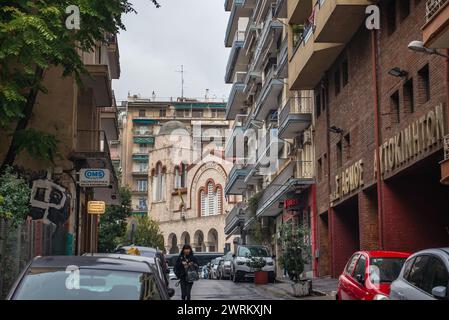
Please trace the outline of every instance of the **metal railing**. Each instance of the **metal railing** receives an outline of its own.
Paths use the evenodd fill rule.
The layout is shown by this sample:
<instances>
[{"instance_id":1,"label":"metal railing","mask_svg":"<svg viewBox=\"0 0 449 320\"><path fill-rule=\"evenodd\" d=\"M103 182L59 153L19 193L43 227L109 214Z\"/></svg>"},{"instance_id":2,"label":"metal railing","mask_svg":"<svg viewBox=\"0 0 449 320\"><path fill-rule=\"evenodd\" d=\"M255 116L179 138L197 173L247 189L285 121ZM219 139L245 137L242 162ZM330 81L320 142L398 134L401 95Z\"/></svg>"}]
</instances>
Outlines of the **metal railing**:
<instances>
[{"instance_id":1,"label":"metal railing","mask_svg":"<svg viewBox=\"0 0 449 320\"><path fill-rule=\"evenodd\" d=\"M295 165L294 176L297 179L313 179L314 177L314 168L313 161L295 161Z\"/></svg>"},{"instance_id":2,"label":"metal railing","mask_svg":"<svg viewBox=\"0 0 449 320\"><path fill-rule=\"evenodd\" d=\"M445 160L449 160L449 135L446 135L444 138L444 158Z\"/></svg>"},{"instance_id":3,"label":"metal railing","mask_svg":"<svg viewBox=\"0 0 449 320\"><path fill-rule=\"evenodd\" d=\"M233 43L234 45L238 42L244 42L245 40L246 31L237 30L234 37Z\"/></svg>"},{"instance_id":4,"label":"metal railing","mask_svg":"<svg viewBox=\"0 0 449 320\"><path fill-rule=\"evenodd\" d=\"M434 17L440 10L441 9L449 3L449 0L428 0L426 4L426 21L428 22L434 18Z\"/></svg>"},{"instance_id":5,"label":"metal railing","mask_svg":"<svg viewBox=\"0 0 449 320\"><path fill-rule=\"evenodd\" d=\"M237 73L236 71L234 78L233 83L239 83L243 84L247 76L247 72L243 71L238 71Z\"/></svg>"},{"instance_id":6,"label":"metal railing","mask_svg":"<svg viewBox=\"0 0 449 320\"><path fill-rule=\"evenodd\" d=\"M279 123L282 124L290 114L311 114L313 109L313 101L312 97L290 97L286 102L282 110L281 111L279 118Z\"/></svg>"},{"instance_id":7,"label":"metal railing","mask_svg":"<svg viewBox=\"0 0 449 320\"><path fill-rule=\"evenodd\" d=\"M77 152L96 153L106 153L110 155L109 145L105 131L101 130L77 130L77 139L76 150Z\"/></svg>"},{"instance_id":8,"label":"metal railing","mask_svg":"<svg viewBox=\"0 0 449 320\"><path fill-rule=\"evenodd\" d=\"M230 226L236 219L243 220L244 218L244 213L245 213L243 209L244 205L241 201L240 203L236 204L231 211L227 216L225 220L225 224L226 226Z\"/></svg>"},{"instance_id":9,"label":"metal railing","mask_svg":"<svg viewBox=\"0 0 449 320\"><path fill-rule=\"evenodd\" d=\"M142 131L136 130L138 131L134 131L133 134L135 136L152 136L153 134L153 132L149 131Z\"/></svg>"}]
</instances>

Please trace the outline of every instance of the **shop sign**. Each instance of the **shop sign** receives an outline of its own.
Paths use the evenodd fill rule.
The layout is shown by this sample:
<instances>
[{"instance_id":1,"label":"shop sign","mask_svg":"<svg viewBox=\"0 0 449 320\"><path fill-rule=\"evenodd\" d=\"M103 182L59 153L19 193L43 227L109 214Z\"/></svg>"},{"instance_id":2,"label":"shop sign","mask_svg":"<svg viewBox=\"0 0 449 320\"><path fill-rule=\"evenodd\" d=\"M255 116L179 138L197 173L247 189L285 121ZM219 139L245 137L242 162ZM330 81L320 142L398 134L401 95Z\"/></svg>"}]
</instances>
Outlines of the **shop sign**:
<instances>
[{"instance_id":1,"label":"shop sign","mask_svg":"<svg viewBox=\"0 0 449 320\"><path fill-rule=\"evenodd\" d=\"M398 168L408 161L426 151L443 139L444 135L444 126L443 109L442 104L438 104L435 108L424 115L397 134L386 141L380 146L379 151L381 174L383 175ZM377 157L375 152L374 170L375 176L377 173Z\"/></svg>"},{"instance_id":2,"label":"shop sign","mask_svg":"<svg viewBox=\"0 0 449 320\"><path fill-rule=\"evenodd\" d=\"M363 173L364 173L363 166L363 160L360 160L354 164L335 177L335 187L334 192L330 195L330 199L331 203L336 201L355 191L359 189L364 186Z\"/></svg>"},{"instance_id":3,"label":"shop sign","mask_svg":"<svg viewBox=\"0 0 449 320\"><path fill-rule=\"evenodd\" d=\"M88 204L88 214L95 215L100 215L104 214L106 209L106 205L105 202L101 201L89 201Z\"/></svg>"},{"instance_id":4,"label":"shop sign","mask_svg":"<svg viewBox=\"0 0 449 320\"><path fill-rule=\"evenodd\" d=\"M284 209L287 210L296 210L300 207L299 206L300 203L298 199L286 199L284 202Z\"/></svg>"},{"instance_id":5,"label":"shop sign","mask_svg":"<svg viewBox=\"0 0 449 320\"><path fill-rule=\"evenodd\" d=\"M82 187L109 187L110 183L110 171L107 169L81 169L79 173L79 185Z\"/></svg>"}]
</instances>

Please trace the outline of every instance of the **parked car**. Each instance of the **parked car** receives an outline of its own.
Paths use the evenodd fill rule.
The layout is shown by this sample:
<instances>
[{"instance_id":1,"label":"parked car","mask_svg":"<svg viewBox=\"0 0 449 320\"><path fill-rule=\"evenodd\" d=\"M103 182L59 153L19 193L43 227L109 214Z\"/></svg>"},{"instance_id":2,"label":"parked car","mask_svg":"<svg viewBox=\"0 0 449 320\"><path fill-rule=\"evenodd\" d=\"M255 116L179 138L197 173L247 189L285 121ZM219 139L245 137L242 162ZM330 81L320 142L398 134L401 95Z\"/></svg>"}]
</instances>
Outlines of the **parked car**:
<instances>
[{"instance_id":1,"label":"parked car","mask_svg":"<svg viewBox=\"0 0 449 320\"><path fill-rule=\"evenodd\" d=\"M153 267L148 263L131 259L127 257L119 258L88 256L56 256L54 257L37 257L32 260L18 278L7 296L7 300L169 300L175 290L167 291L163 281Z\"/></svg>"},{"instance_id":2,"label":"parked car","mask_svg":"<svg viewBox=\"0 0 449 320\"><path fill-rule=\"evenodd\" d=\"M164 276L167 288L169 284L169 273L168 264L164 253L157 249L148 247L134 246L119 246L115 249L114 253L119 254L129 254L129 252L138 252L140 256L145 257L158 259L158 261L164 273ZM136 251L132 249L138 249Z\"/></svg>"},{"instance_id":3,"label":"parked car","mask_svg":"<svg viewBox=\"0 0 449 320\"><path fill-rule=\"evenodd\" d=\"M250 257L255 257L264 259L266 263L262 270L268 272L269 281L274 283L275 277L275 272L274 259L269 255L269 251L267 247L259 245L238 245L236 252L232 257L233 257L231 265L231 278L234 282L238 282L244 279L254 277L254 271L246 264L250 261Z\"/></svg>"},{"instance_id":4,"label":"parked car","mask_svg":"<svg viewBox=\"0 0 449 320\"><path fill-rule=\"evenodd\" d=\"M220 257L211 261L210 266L209 279L218 279L218 269L220 261L224 258Z\"/></svg>"},{"instance_id":5,"label":"parked car","mask_svg":"<svg viewBox=\"0 0 449 320\"><path fill-rule=\"evenodd\" d=\"M358 251L349 259L343 272L339 278L336 299L339 300L383 300L388 298L391 283L397 278L404 263L410 255L409 253L386 251Z\"/></svg>"},{"instance_id":6,"label":"parked car","mask_svg":"<svg viewBox=\"0 0 449 320\"><path fill-rule=\"evenodd\" d=\"M177 280L177 277L174 272L174 268L173 267L169 267L169 280Z\"/></svg>"},{"instance_id":7,"label":"parked car","mask_svg":"<svg viewBox=\"0 0 449 320\"><path fill-rule=\"evenodd\" d=\"M232 252L228 252L220 261L218 267L218 279L220 280L227 279L231 279L231 273L233 257L233 253Z\"/></svg>"},{"instance_id":8,"label":"parked car","mask_svg":"<svg viewBox=\"0 0 449 320\"><path fill-rule=\"evenodd\" d=\"M443 248L441 249L429 249L418 252L409 257L405 263L399 275L398 279L393 282L391 286L390 299L395 300L449 300L449 248Z\"/></svg>"}]
</instances>

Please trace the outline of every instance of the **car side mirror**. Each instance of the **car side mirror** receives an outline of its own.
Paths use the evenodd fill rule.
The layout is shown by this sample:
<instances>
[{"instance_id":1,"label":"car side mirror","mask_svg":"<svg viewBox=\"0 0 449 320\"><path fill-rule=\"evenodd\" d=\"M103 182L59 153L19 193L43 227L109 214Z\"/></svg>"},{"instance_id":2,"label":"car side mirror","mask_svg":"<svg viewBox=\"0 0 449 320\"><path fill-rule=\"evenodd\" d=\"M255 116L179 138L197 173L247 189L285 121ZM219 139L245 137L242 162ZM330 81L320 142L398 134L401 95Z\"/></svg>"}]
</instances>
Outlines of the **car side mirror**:
<instances>
[{"instance_id":1,"label":"car side mirror","mask_svg":"<svg viewBox=\"0 0 449 320\"><path fill-rule=\"evenodd\" d=\"M364 286L365 284L365 279L363 275L359 274L357 276L356 274L356 279L360 284Z\"/></svg>"},{"instance_id":2,"label":"car side mirror","mask_svg":"<svg viewBox=\"0 0 449 320\"><path fill-rule=\"evenodd\" d=\"M175 290L172 288L168 288L167 291L169 297L172 298L175 294Z\"/></svg>"},{"instance_id":3,"label":"car side mirror","mask_svg":"<svg viewBox=\"0 0 449 320\"><path fill-rule=\"evenodd\" d=\"M446 288L442 286L439 286L432 289L432 294L435 298L440 299L447 299L447 288Z\"/></svg>"}]
</instances>

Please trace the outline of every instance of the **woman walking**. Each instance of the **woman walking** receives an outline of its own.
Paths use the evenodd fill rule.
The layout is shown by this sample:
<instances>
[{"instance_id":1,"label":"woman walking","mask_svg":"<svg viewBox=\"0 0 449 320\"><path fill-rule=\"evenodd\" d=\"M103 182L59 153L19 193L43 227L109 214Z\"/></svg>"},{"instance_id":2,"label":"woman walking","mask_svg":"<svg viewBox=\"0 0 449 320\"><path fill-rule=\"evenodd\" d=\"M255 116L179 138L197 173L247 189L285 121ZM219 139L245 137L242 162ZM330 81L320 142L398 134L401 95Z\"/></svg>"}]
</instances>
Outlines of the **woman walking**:
<instances>
[{"instance_id":1,"label":"woman walking","mask_svg":"<svg viewBox=\"0 0 449 320\"><path fill-rule=\"evenodd\" d=\"M175 265L174 271L177 277L180 281L181 288L182 300L191 300L191 290L193 285L193 281L197 280L198 274L197 275L199 265L197 260L194 255L191 245L184 245Z\"/></svg>"}]
</instances>

